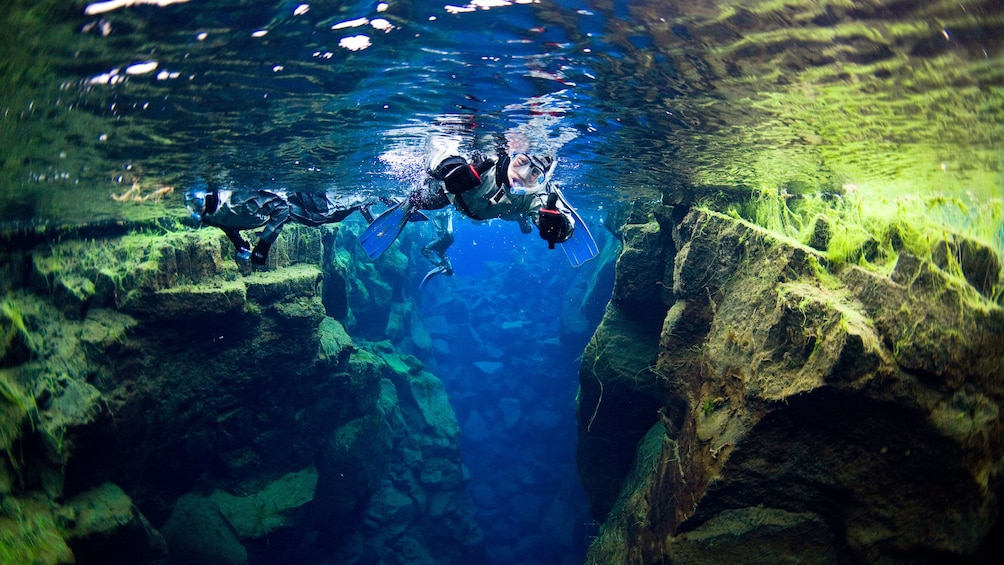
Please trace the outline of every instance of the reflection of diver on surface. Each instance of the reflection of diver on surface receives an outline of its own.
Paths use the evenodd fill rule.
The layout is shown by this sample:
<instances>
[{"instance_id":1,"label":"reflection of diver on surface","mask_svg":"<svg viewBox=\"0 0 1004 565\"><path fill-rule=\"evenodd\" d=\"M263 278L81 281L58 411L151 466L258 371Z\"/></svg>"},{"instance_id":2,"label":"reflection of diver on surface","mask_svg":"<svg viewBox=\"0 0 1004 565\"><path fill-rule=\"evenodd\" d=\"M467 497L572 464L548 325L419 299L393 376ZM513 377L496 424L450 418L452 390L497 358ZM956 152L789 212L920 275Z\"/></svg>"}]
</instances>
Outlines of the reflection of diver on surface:
<instances>
[{"instance_id":1,"label":"reflection of diver on surface","mask_svg":"<svg viewBox=\"0 0 1004 565\"><path fill-rule=\"evenodd\" d=\"M375 199L359 195L330 192L289 192L282 190L219 190L191 189L184 194L185 205L195 219L202 224L220 228L234 245L236 260L241 263L249 261L256 265L265 265L271 247L277 238L283 226L290 221L312 227L340 222L355 211L360 211L370 224L374 220L368 208ZM253 250L250 243L243 238L240 231L264 227Z\"/></svg>"},{"instance_id":2,"label":"reflection of diver on surface","mask_svg":"<svg viewBox=\"0 0 1004 565\"><path fill-rule=\"evenodd\" d=\"M438 239L422 247L422 254L435 266L425 276L420 284L419 289L423 288L435 275L453 276L454 272L446 251L454 242L453 229L453 217L451 211L447 210L435 215L432 219L437 231Z\"/></svg>"}]
</instances>

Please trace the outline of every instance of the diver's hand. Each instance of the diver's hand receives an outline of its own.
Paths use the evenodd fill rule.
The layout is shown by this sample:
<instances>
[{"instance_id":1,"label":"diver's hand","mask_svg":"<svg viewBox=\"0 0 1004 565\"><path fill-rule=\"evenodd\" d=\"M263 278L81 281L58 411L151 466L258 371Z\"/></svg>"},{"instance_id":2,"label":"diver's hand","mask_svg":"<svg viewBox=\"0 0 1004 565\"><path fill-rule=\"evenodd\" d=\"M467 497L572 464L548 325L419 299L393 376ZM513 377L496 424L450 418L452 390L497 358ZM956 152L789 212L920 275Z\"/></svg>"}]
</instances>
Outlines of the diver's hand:
<instances>
[{"instance_id":1,"label":"diver's hand","mask_svg":"<svg viewBox=\"0 0 1004 565\"><path fill-rule=\"evenodd\" d=\"M464 159L461 157L455 156L446 159L433 171L432 176L437 179L444 181L445 185L447 191L454 194L460 194L476 187L481 184L481 178L476 169Z\"/></svg>"},{"instance_id":2,"label":"diver's hand","mask_svg":"<svg viewBox=\"0 0 1004 565\"><path fill-rule=\"evenodd\" d=\"M565 242L571 237L573 229L571 221L558 209L556 204L558 197L556 193L551 193L545 206L539 209L539 213L537 223L540 235L540 237L549 242L549 249L554 249L555 244Z\"/></svg>"},{"instance_id":3,"label":"diver's hand","mask_svg":"<svg viewBox=\"0 0 1004 565\"><path fill-rule=\"evenodd\" d=\"M251 257L251 249L247 246L236 248L235 253L235 260L240 264L247 264Z\"/></svg>"}]
</instances>

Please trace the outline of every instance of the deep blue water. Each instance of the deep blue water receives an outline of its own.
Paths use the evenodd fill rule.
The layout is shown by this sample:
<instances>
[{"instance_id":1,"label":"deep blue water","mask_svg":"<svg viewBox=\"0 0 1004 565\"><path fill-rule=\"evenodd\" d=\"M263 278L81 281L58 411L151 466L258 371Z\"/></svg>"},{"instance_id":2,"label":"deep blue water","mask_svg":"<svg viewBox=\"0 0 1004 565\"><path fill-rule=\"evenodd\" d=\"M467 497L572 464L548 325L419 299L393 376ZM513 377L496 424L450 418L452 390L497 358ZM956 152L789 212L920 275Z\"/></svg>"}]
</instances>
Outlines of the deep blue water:
<instances>
[{"instance_id":1,"label":"deep blue water","mask_svg":"<svg viewBox=\"0 0 1004 565\"><path fill-rule=\"evenodd\" d=\"M610 295L612 275L598 277L597 269L612 270L612 265L595 260L578 269L571 269L561 251L548 249L536 234L522 234L515 223L499 221L478 223L457 219L454 232L456 241L449 251L456 275L434 278L418 296L423 319L436 341L431 354L418 354L443 381L461 427L461 450L471 476L469 491L478 513L491 563L581 564L590 536L597 532L575 469L576 424L574 411L580 357ZM602 227L598 216L592 213L589 220L601 246L616 247L613 236ZM413 223L404 237L427 241L433 237L432 230ZM589 283L599 277L595 298L583 304Z\"/></svg>"}]
</instances>

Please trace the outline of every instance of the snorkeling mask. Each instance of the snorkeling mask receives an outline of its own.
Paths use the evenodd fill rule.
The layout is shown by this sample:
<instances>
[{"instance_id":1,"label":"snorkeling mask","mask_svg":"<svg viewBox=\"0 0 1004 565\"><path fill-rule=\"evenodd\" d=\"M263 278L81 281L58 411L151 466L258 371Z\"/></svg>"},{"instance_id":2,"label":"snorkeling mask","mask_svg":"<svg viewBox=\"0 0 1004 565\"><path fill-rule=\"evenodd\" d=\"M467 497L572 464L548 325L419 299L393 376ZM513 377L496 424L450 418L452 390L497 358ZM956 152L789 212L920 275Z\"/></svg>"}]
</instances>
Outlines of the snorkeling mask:
<instances>
[{"instance_id":1,"label":"snorkeling mask","mask_svg":"<svg viewBox=\"0 0 1004 565\"><path fill-rule=\"evenodd\" d=\"M521 195L535 190L539 187L545 185L550 178L557 160L548 156L538 156L525 153L518 153L512 157L511 166L516 178L512 179L510 193Z\"/></svg>"},{"instance_id":2,"label":"snorkeling mask","mask_svg":"<svg viewBox=\"0 0 1004 565\"><path fill-rule=\"evenodd\" d=\"M202 217L205 212L206 196L207 192L202 189L190 189L184 193L184 202L186 207L194 219L201 222Z\"/></svg>"}]
</instances>

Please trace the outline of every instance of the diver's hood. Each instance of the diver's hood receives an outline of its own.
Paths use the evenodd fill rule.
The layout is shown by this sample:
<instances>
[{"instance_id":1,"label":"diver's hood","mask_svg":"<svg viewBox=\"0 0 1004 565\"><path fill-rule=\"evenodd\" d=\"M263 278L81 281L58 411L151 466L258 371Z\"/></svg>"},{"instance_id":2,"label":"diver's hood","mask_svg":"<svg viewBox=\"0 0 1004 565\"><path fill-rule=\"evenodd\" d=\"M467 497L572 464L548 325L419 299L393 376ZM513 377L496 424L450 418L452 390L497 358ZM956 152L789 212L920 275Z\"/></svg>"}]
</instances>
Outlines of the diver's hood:
<instances>
[{"instance_id":1,"label":"diver's hood","mask_svg":"<svg viewBox=\"0 0 1004 565\"><path fill-rule=\"evenodd\" d=\"M184 193L184 204L194 219L201 221L204 214L205 214L206 202L206 196L207 192L203 189L190 189Z\"/></svg>"}]
</instances>

